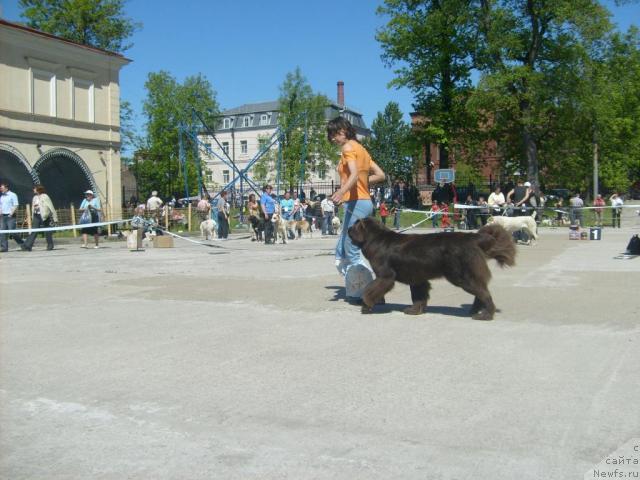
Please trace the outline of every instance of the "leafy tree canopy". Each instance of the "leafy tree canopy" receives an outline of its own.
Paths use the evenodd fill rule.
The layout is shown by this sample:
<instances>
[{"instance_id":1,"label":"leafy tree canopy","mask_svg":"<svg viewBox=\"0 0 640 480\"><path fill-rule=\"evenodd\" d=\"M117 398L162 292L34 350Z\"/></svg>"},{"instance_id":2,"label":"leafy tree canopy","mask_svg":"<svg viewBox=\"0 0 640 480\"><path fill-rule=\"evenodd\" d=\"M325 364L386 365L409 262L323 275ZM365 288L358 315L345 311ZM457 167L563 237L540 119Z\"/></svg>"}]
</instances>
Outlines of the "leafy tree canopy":
<instances>
[{"instance_id":1,"label":"leafy tree canopy","mask_svg":"<svg viewBox=\"0 0 640 480\"><path fill-rule=\"evenodd\" d=\"M124 0L20 0L19 5L23 8L22 17L26 19L28 26L82 44L87 45L114 52L124 52L133 45L126 42L141 25L126 17L124 11Z\"/></svg>"}]
</instances>

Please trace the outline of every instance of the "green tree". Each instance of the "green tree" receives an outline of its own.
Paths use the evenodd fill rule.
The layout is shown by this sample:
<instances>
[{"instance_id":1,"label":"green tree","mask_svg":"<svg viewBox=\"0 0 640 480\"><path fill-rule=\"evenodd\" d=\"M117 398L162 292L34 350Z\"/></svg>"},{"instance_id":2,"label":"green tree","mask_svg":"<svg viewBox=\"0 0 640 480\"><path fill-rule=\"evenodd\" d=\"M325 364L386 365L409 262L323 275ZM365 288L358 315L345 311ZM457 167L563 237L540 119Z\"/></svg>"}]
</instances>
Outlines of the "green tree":
<instances>
[{"instance_id":1,"label":"green tree","mask_svg":"<svg viewBox=\"0 0 640 480\"><path fill-rule=\"evenodd\" d=\"M21 16L27 20L28 26L78 43L116 52L123 52L133 45L126 42L141 25L126 17L124 11L124 0L20 0L19 4L23 9Z\"/></svg>"},{"instance_id":2,"label":"green tree","mask_svg":"<svg viewBox=\"0 0 640 480\"><path fill-rule=\"evenodd\" d=\"M478 123L468 115L465 107L467 99L472 88L471 77L477 45L477 22L478 2L474 0L387 0L378 9L378 14L389 18L387 24L377 32L376 37L383 49L383 60L389 66L395 66L395 79L391 82L392 86L409 88L415 95L415 109L423 116L422 131L423 142L439 143L441 151L440 164L444 169L448 167L449 152L452 142L463 138L462 131L468 137Z\"/></svg>"},{"instance_id":3,"label":"green tree","mask_svg":"<svg viewBox=\"0 0 640 480\"><path fill-rule=\"evenodd\" d=\"M280 163L280 180L284 188L293 188L300 180L306 180L313 169L322 177L337 161L337 150L326 138L326 122L325 113L330 101L323 95L315 94L300 69L296 68L294 72L289 72L280 88L278 124L283 134L281 141L282 160L279 159L280 147L274 148L259 161L254 168L256 178L276 182L278 163ZM301 179L302 163L304 159L304 178Z\"/></svg>"},{"instance_id":4,"label":"green tree","mask_svg":"<svg viewBox=\"0 0 640 480\"><path fill-rule=\"evenodd\" d=\"M526 172L527 177L535 186L539 186L539 172L550 167L539 162L545 157L539 149L545 140L559 135L559 128L571 120L562 109L563 100L576 101L574 94L569 92L589 45L595 44L603 39L611 27L608 21L608 12L595 0L482 0L479 21L481 40L477 64L483 73L471 104L478 117L484 116L498 141L508 170ZM571 151L546 151L546 158L562 156L566 166L571 165Z\"/></svg>"},{"instance_id":5,"label":"green tree","mask_svg":"<svg viewBox=\"0 0 640 480\"><path fill-rule=\"evenodd\" d=\"M162 71L155 73L150 73L145 84L147 95L143 105L143 111L147 118L145 145L136 152L136 170L139 190L144 196L152 190L157 190L166 196L184 191L184 178L180 164L179 151L179 126L183 125L188 129L197 129L201 124L194 112L198 113L207 125L213 125L219 111L214 92L209 81L200 74L188 77L181 84L167 72ZM187 181L189 188L189 195L197 194L197 167L199 163L195 155L193 143L185 139L184 147L186 155Z\"/></svg>"},{"instance_id":6,"label":"green tree","mask_svg":"<svg viewBox=\"0 0 640 480\"><path fill-rule=\"evenodd\" d=\"M371 126L371 136L364 143L375 162L380 166L391 181L398 179L411 182L414 174L414 165L413 158L417 153L411 133L411 127L403 121L403 115L397 102L389 102L383 111L378 113Z\"/></svg>"}]
</instances>

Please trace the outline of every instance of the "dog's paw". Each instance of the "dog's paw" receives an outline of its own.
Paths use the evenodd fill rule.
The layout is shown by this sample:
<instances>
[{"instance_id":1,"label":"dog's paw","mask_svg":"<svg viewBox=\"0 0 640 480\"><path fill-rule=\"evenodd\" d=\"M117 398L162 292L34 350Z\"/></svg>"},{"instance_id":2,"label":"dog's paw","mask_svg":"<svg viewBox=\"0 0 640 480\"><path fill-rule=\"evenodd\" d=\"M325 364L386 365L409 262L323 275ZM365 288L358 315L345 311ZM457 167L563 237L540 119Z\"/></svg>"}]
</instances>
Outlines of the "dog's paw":
<instances>
[{"instance_id":1,"label":"dog's paw","mask_svg":"<svg viewBox=\"0 0 640 480\"><path fill-rule=\"evenodd\" d=\"M487 321L493 320L493 315L488 312L488 311L483 309L476 313L472 315L472 319L476 320L480 320Z\"/></svg>"},{"instance_id":2,"label":"dog's paw","mask_svg":"<svg viewBox=\"0 0 640 480\"><path fill-rule=\"evenodd\" d=\"M364 314L369 314L373 313L373 308L363 303L361 307L361 313Z\"/></svg>"},{"instance_id":3,"label":"dog's paw","mask_svg":"<svg viewBox=\"0 0 640 480\"><path fill-rule=\"evenodd\" d=\"M413 305L404 309L403 312L408 315L420 315L424 313L425 304L421 303L416 303L418 304L413 304Z\"/></svg>"}]
</instances>

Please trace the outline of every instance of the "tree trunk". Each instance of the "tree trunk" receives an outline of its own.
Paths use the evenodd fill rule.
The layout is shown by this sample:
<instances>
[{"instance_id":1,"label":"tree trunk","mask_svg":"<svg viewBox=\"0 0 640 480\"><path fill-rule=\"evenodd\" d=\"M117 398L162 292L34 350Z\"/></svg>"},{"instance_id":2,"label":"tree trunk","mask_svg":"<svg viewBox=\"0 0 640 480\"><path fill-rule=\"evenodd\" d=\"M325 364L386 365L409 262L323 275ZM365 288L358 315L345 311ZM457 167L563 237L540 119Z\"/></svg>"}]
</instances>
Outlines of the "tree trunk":
<instances>
[{"instance_id":1,"label":"tree trunk","mask_svg":"<svg viewBox=\"0 0 640 480\"><path fill-rule=\"evenodd\" d=\"M526 125L523 129L523 144L525 152L525 157L527 161L527 180L531 182L534 190L539 191L539 172L537 154L537 143Z\"/></svg>"}]
</instances>

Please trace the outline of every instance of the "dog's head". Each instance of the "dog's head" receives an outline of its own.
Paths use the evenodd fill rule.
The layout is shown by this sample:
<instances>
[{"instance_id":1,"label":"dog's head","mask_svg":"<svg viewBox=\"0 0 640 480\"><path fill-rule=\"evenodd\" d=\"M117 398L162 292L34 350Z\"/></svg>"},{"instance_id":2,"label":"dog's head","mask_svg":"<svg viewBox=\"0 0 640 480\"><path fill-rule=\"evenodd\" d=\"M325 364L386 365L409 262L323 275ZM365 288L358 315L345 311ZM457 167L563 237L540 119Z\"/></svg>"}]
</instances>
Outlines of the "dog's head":
<instances>
[{"instance_id":1,"label":"dog's head","mask_svg":"<svg viewBox=\"0 0 640 480\"><path fill-rule=\"evenodd\" d=\"M274 213L271 218L271 222L275 224L278 224L281 220L280 214L278 213Z\"/></svg>"},{"instance_id":2,"label":"dog's head","mask_svg":"<svg viewBox=\"0 0 640 480\"><path fill-rule=\"evenodd\" d=\"M375 231L379 230L381 227L376 220L370 217L360 219L353 224L348 230L348 234L354 245L360 248L365 244L368 237Z\"/></svg>"}]
</instances>

